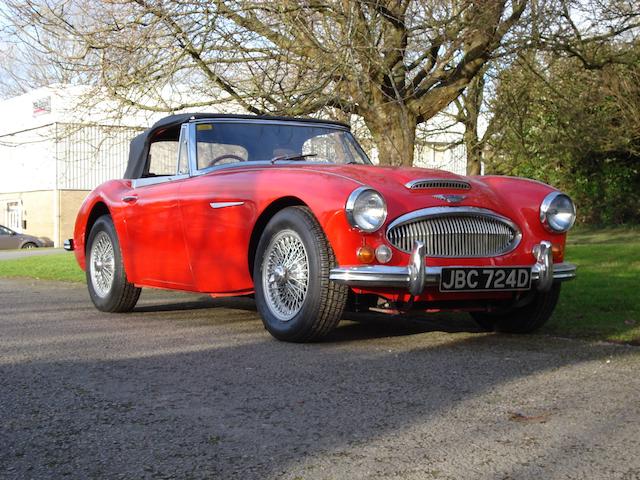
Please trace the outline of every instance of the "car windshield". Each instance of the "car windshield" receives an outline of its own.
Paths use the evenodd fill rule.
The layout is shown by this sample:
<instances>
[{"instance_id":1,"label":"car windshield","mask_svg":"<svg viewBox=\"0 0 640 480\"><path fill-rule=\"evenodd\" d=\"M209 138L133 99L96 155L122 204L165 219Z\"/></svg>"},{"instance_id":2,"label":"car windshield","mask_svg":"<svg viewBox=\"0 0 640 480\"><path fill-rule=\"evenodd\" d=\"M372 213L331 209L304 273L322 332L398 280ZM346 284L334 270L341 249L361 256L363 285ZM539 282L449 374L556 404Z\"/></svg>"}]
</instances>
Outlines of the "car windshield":
<instances>
[{"instance_id":1,"label":"car windshield","mask_svg":"<svg viewBox=\"0 0 640 480\"><path fill-rule=\"evenodd\" d=\"M313 124L288 124L284 122L227 123L221 122L201 122L196 124L197 168L199 170L230 163L260 161L305 161L338 164L370 164L369 159L348 130Z\"/></svg>"}]
</instances>

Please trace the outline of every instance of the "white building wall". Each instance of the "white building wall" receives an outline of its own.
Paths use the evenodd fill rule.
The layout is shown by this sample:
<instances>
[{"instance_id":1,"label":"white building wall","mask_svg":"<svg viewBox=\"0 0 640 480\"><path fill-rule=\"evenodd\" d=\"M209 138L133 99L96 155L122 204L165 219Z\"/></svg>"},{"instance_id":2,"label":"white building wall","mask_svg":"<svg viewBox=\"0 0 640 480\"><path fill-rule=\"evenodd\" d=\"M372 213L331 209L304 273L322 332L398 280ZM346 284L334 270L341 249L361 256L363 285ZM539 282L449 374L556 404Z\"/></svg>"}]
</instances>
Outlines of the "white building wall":
<instances>
[{"instance_id":1,"label":"white building wall","mask_svg":"<svg viewBox=\"0 0 640 480\"><path fill-rule=\"evenodd\" d=\"M86 87L53 86L38 89L0 102L0 194L61 189L91 189L108 179L121 177L125 170L129 143L132 137L139 133L140 128L123 128L123 125L142 126L146 127L161 115L142 112L122 120L109 117L116 109L106 101L90 108L85 105Z\"/></svg>"},{"instance_id":2,"label":"white building wall","mask_svg":"<svg viewBox=\"0 0 640 480\"><path fill-rule=\"evenodd\" d=\"M57 116L53 106L57 101L54 92L51 88L46 87L12 98L0 101L0 132L0 136L8 134L32 129L53 123L57 120ZM48 108L41 109L37 108L39 104L46 107L48 103Z\"/></svg>"},{"instance_id":3,"label":"white building wall","mask_svg":"<svg viewBox=\"0 0 640 480\"><path fill-rule=\"evenodd\" d=\"M466 148L462 145L453 145L437 142L416 145L416 151L414 159L414 166L422 168L427 168L444 170L461 175L466 175Z\"/></svg>"},{"instance_id":4,"label":"white building wall","mask_svg":"<svg viewBox=\"0 0 640 480\"><path fill-rule=\"evenodd\" d=\"M413 164L418 167L441 169L462 175L466 174L466 150L461 141L464 131L463 125L454 121L451 115L445 111L419 126L416 131L416 151Z\"/></svg>"},{"instance_id":5,"label":"white building wall","mask_svg":"<svg viewBox=\"0 0 640 480\"><path fill-rule=\"evenodd\" d=\"M130 140L144 128L148 127L168 113L131 109L124 115L121 107L110 101L97 101L87 98L94 92L87 87L63 85L56 85L37 89L20 96L0 101L0 193L61 189L92 189L108 179L121 178L125 170ZM224 113L246 113L237 103L221 94L218 106L191 111L214 111ZM173 90L166 94L181 99L186 93Z\"/></svg>"},{"instance_id":6,"label":"white building wall","mask_svg":"<svg viewBox=\"0 0 640 480\"><path fill-rule=\"evenodd\" d=\"M52 137L53 126L46 126L25 131L9 135L0 136L0 193L35 191L40 190L51 190L55 188L56 171L55 156L55 142Z\"/></svg>"},{"instance_id":7,"label":"white building wall","mask_svg":"<svg viewBox=\"0 0 640 480\"><path fill-rule=\"evenodd\" d=\"M122 177L126 169L130 140L142 130L125 127L73 125L63 124L57 124L58 138L56 143L57 155L57 188L64 190L91 190L100 184L108 180Z\"/></svg>"}]
</instances>

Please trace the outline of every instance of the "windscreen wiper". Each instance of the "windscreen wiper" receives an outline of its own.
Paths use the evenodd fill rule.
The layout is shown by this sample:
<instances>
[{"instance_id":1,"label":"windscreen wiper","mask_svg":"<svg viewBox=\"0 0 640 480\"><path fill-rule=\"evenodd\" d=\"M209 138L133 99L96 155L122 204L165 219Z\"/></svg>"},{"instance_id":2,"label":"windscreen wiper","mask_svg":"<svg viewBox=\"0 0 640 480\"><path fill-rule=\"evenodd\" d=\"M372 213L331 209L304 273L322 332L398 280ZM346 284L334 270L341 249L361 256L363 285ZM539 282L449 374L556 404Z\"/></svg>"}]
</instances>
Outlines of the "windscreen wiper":
<instances>
[{"instance_id":1,"label":"windscreen wiper","mask_svg":"<svg viewBox=\"0 0 640 480\"><path fill-rule=\"evenodd\" d=\"M314 157L318 155L314 153L310 153L308 154L301 154L283 155L274 157L269 161L273 164L278 161L294 161L303 160L309 157Z\"/></svg>"}]
</instances>

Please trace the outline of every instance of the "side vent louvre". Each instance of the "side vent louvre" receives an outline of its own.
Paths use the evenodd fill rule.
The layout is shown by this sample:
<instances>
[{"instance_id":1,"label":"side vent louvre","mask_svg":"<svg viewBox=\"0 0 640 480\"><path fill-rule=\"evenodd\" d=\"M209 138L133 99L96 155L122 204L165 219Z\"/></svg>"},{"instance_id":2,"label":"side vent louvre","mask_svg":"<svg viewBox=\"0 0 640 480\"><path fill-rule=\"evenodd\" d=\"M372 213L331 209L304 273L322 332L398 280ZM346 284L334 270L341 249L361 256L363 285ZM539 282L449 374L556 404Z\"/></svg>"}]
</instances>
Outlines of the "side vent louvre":
<instances>
[{"instance_id":1,"label":"side vent louvre","mask_svg":"<svg viewBox=\"0 0 640 480\"><path fill-rule=\"evenodd\" d=\"M414 180L405 184L406 187L413 190L430 189L446 189L469 190L471 187L469 183L461 180L443 179L421 179L417 180Z\"/></svg>"}]
</instances>

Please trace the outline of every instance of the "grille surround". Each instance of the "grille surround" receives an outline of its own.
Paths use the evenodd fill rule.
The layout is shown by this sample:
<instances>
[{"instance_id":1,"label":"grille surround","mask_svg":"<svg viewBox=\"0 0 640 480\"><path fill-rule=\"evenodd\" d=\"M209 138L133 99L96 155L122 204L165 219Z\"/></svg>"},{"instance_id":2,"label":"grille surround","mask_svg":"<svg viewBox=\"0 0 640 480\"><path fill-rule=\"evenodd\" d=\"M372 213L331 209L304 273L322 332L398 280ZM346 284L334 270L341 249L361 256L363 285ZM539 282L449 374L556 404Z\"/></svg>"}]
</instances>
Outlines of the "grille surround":
<instances>
[{"instance_id":1,"label":"grille surround","mask_svg":"<svg viewBox=\"0 0 640 480\"><path fill-rule=\"evenodd\" d=\"M417 179L406 183L405 187L412 190L443 189L466 190L471 190L471 185L467 182L463 180L451 179L426 178L422 179Z\"/></svg>"},{"instance_id":2,"label":"grille surround","mask_svg":"<svg viewBox=\"0 0 640 480\"><path fill-rule=\"evenodd\" d=\"M478 258L495 257L507 254L516 249L522 239L522 233L516 224L508 218L489 210L475 207L434 207L414 211L397 218L387 227L386 238L395 248L409 254L416 239L425 242L426 256L434 258Z\"/></svg>"}]
</instances>

